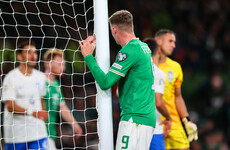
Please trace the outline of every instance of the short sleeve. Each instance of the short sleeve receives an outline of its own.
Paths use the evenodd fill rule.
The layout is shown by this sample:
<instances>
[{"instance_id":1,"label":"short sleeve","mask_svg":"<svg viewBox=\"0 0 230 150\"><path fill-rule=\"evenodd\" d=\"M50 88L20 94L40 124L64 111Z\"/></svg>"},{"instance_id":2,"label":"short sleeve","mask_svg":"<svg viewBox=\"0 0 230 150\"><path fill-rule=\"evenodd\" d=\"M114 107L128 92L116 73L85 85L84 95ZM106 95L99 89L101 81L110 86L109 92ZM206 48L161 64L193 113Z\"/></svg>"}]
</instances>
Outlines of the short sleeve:
<instances>
[{"instance_id":1,"label":"short sleeve","mask_svg":"<svg viewBox=\"0 0 230 150\"><path fill-rule=\"evenodd\" d=\"M125 77L128 71L134 64L136 60L136 57L131 53L120 51L117 55L116 59L112 66L110 67L109 71L110 71L114 73L123 77Z\"/></svg>"},{"instance_id":2,"label":"short sleeve","mask_svg":"<svg viewBox=\"0 0 230 150\"><path fill-rule=\"evenodd\" d=\"M43 96L46 96L47 92L46 88L47 88L45 83L44 83L42 88L41 95L41 96L45 97Z\"/></svg>"},{"instance_id":3,"label":"short sleeve","mask_svg":"<svg viewBox=\"0 0 230 150\"><path fill-rule=\"evenodd\" d=\"M47 82L46 84L47 81L45 76L42 72L41 75L41 82L40 80L42 87L42 89L40 93L43 98L47 93L47 89L46 91L47 87Z\"/></svg>"},{"instance_id":4,"label":"short sleeve","mask_svg":"<svg viewBox=\"0 0 230 150\"><path fill-rule=\"evenodd\" d=\"M10 100L15 100L16 98L15 83L14 83L15 81L14 80L16 79L12 78L10 77L12 76L6 76L3 82L2 95L2 99L3 101Z\"/></svg>"},{"instance_id":5,"label":"short sleeve","mask_svg":"<svg viewBox=\"0 0 230 150\"><path fill-rule=\"evenodd\" d=\"M183 74L181 66L178 64L177 70L178 74L176 80L174 84L175 88L180 88L183 81Z\"/></svg>"},{"instance_id":6,"label":"short sleeve","mask_svg":"<svg viewBox=\"0 0 230 150\"><path fill-rule=\"evenodd\" d=\"M154 66L155 67L154 70L155 71L154 74L154 88L156 93L159 93L164 94L165 85L166 77L163 71L158 68Z\"/></svg>"}]
</instances>

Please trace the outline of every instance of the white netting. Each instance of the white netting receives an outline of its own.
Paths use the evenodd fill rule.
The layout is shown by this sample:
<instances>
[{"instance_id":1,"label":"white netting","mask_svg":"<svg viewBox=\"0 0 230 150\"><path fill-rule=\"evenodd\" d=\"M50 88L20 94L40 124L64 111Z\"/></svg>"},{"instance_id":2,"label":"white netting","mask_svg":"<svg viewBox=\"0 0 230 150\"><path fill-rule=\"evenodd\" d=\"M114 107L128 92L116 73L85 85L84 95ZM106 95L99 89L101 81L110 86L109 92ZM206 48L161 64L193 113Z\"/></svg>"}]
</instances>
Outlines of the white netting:
<instances>
[{"instance_id":1,"label":"white netting","mask_svg":"<svg viewBox=\"0 0 230 150\"><path fill-rule=\"evenodd\" d=\"M88 70L79 49L78 40L84 39L89 35L93 34L94 23L93 6L93 0L26 0L7 0L5 1L0 1L0 58L1 90L5 75L11 70L18 66L18 62L16 58L16 53L15 51L21 38L34 40L38 51L38 56L37 69L44 72L44 66L42 58L46 50L54 47L63 50L66 60L66 70L63 77L59 78L62 88L66 103L69 107L74 117L80 124L83 130L83 134L81 138L77 139L73 130L62 118L57 124L57 131L56 144L58 149L98 149L97 120L97 115L95 103L96 92L94 79ZM0 149L4 149L4 138L2 130L4 128L3 123L3 102L0 102L1 114Z\"/></svg>"}]
</instances>

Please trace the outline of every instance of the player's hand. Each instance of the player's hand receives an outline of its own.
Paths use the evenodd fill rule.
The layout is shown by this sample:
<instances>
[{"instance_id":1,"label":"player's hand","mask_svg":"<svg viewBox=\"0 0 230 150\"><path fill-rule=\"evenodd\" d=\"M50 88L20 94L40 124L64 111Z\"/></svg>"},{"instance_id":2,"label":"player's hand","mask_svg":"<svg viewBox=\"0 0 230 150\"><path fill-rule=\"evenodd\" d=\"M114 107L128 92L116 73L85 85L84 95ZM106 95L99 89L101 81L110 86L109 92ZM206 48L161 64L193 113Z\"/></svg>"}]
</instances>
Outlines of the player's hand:
<instances>
[{"instance_id":1,"label":"player's hand","mask_svg":"<svg viewBox=\"0 0 230 150\"><path fill-rule=\"evenodd\" d=\"M75 122L74 125L74 130L76 134L77 132L77 137L75 138L79 139L81 136L83 132L82 129L79 124Z\"/></svg>"},{"instance_id":2,"label":"player's hand","mask_svg":"<svg viewBox=\"0 0 230 150\"><path fill-rule=\"evenodd\" d=\"M195 141L198 139L198 135L197 128L196 124L195 124L190 121L186 118L186 117L182 119L183 124L184 122L185 128L186 130L188 135L188 139L190 142Z\"/></svg>"},{"instance_id":3,"label":"player's hand","mask_svg":"<svg viewBox=\"0 0 230 150\"><path fill-rule=\"evenodd\" d=\"M94 43L96 42L95 35L87 37L87 39L82 41L79 41L80 49L81 47L81 52L84 58L85 57L88 55L93 54L93 53L95 49L96 44Z\"/></svg>"},{"instance_id":4,"label":"player's hand","mask_svg":"<svg viewBox=\"0 0 230 150\"><path fill-rule=\"evenodd\" d=\"M45 122L48 118L48 113L44 111L40 111L36 112L32 112L34 113L32 115L37 118L43 120Z\"/></svg>"},{"instance_id":5,"label":"player's hand","mask_svg":"<svg viewBox=\"0 0 230 150\"><path fill-rule=\"evenodd\" d=\"M172 120L165 120L161 122L160 125L164 125L165 126L164 129L164 138L166 138L170 132L171 130Z\"/></svg>"},{"instance_id":6,"label":"player's hand","mask_svg":"<svg viewBox=\"0 0 230 150\"><path fill-rule=\"evenodd\" d=\"M95 35L91 36L88 36L86 39L86 41L88 41L95 46L96 46L96 40Z\"/></svg>"}]
</instances>

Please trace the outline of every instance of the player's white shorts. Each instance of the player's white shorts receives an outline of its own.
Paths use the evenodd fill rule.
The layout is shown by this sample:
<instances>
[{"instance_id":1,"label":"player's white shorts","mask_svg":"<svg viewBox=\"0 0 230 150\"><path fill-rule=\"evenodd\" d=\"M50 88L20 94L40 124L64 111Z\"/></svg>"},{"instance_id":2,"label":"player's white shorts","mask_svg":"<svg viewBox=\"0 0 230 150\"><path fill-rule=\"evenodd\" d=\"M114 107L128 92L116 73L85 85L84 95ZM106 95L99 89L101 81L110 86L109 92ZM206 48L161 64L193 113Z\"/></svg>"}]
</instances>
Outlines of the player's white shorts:
<instances>
[{"instance_id":1,"label":"player's white shorts","mask_svg":"<svg viewBox=\"0 0 230 150\"><path fill-rule=\"evenodd\" d=\"M55 141L53 139L49 138L48 137L49 149L50 150L57 150L55 143Z\"/></svg>"},{"instance_id":2,"label":"player's white shorts","mask_svg":"<svg viewBox=\"0 0 230 150\"><path fill-rule=\"evenodd\" d=\"M124 121L120 121L119 126L117 139L116 144L116 150L149 150L150 144L152 137L154 129L153 127L144 125L137 124L132 122Z\"/></svg>"}]
</instances>

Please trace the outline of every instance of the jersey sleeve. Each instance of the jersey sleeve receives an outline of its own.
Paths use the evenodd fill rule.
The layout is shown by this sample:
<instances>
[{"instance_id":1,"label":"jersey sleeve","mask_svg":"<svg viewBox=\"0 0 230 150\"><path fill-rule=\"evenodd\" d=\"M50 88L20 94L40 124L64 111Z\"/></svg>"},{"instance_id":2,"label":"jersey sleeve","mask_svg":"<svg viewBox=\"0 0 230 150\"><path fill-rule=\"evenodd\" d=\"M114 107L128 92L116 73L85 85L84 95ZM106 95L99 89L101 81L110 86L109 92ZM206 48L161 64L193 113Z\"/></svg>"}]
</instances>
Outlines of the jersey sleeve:
<instances>
[{"instance_id":1,"label":"jersey sleeve","mask_svg":"<svg viewBox=\"0 0 230 150\"><path fill-rule=\"evenodd\" d=\"M109 71L110 71L122 77L125 77L129 69L134 65L135 61L135 57L133 55L132 57L130 53L119 52L117 55L116 59L112 66L111 66Z\"/></svg>"},{"instance_id":2,"label":"jersey sleeve","mask_svg":"<svg viewBox=\"0 0 230 150\"><path fill-rule=\"evenodd\" d=\"M165 76L164 72L159 69L158 70L156 74L155 72L154 81L155 92L158 93L164 94L165 84L166 80L166 76Z\"/></svg>"},{"instance_id":3,"label":"jersey sleeve","mask_svg":"<svg viewBox=\"0 0 230 150\"><path fill-rule=\"evenodd\" d=\"M16 94L14 80L16 79L12 78L10 77L12 76L6 76L3 82L2 95L2 99L3 101L10 100L15 100L16 98Z\"/></svg>"},{"instance_id":4,"label":"jersey sleeve","mask_svg":"<svg viewBox=\"0 0 230 150\"><path fill-rule=\"evenodd\" d=\"M177 70L178 74L176 80L174 84L175 88L180 88L183 81L183 74L181 66L178 64Z\"/></svg>"},{"instance_id":5,"label":"jersey sleeve","mask_svg":"<svg viewBox=\"0 0 230 150\"><path fill-rule=\"evenodd\" d=\"M92 54L91 55L87 55L84 59L94 78L102 90L105 90L113 86L113 85L122 77L110 71L106 74L103 72L97 64L95 59L94 58Z\"/></svg>"}]
</instances>

